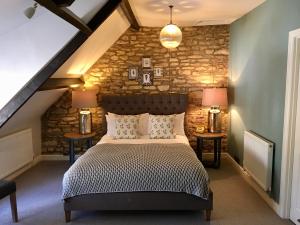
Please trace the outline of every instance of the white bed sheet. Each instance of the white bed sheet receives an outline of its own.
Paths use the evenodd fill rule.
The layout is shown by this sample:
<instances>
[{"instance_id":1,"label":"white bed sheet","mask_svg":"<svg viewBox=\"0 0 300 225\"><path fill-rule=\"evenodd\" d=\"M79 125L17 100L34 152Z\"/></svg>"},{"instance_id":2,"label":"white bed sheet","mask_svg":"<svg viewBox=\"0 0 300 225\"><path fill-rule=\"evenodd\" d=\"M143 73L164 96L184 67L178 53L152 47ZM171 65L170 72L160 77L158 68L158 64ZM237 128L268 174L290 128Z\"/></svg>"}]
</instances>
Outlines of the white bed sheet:
<instances>
[{"instance_id":1,"label":"white bed sheet","mask_svg":"<svg viewBox=\"0 0 300 225\"><path fill-rule=\"evenodd\" d=\"M176 138L172 139L151 139L150 140L149 135L142 136L137 139L115 139L112 137L106 134L101 139L97 144L107 144L105 143L114 144L147 144L151 143L173 144L180 143L188 145L190 145L187 137L183 135L176 135Z\"/></svg>"}]
</instances>

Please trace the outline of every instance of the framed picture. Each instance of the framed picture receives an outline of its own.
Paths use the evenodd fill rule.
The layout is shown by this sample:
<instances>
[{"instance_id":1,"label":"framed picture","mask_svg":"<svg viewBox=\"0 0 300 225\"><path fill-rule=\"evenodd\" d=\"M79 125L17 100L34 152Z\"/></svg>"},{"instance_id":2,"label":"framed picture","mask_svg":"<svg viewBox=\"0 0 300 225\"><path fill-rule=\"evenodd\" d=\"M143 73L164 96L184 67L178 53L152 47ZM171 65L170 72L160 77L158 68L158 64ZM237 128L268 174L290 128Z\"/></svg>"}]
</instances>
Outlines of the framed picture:
<instances>
[{"instance_id":1,"label":"framed picture","mask_svg":"<svg viewBox=\"0 0 300 225\"><path fill-rule=\"evenodd\" d=\"M142 67L145 68L151 68L152 64L151 66L151 58L149 57L143 57L142 60Z\"/></svg>"},{"instance_id":2,"label":"framed picture","mask_svg":"<svg viewBox=\"0 0 300 225\"><path fill-rule=\"evenodd\" d=\"M162 77L163 75L163 69L160 67L154 67L154 77Z\"/></svg>"},{"instance_id":3,"label":"framed picture","mask_svg":"<svg viewBox=\"0 0 300 225\"><path fill-rule=\"evenodd\" d=\"M141 85L145 86L149 86L153 85L153 71L151 70L142 70L142 72L140 76L140 81Z\"/></svg>"},{"instance_id":4,"label":"framed picture","mask_svg":"<svg viewBox=\"0 0 300 225\"><path fill-rule=\"evenodd\" d=\"M138 79L138 75L139 69L138 67L129 67L128 72L128 79L130 80L134 80Z\"/></svg>"}]
</instances>

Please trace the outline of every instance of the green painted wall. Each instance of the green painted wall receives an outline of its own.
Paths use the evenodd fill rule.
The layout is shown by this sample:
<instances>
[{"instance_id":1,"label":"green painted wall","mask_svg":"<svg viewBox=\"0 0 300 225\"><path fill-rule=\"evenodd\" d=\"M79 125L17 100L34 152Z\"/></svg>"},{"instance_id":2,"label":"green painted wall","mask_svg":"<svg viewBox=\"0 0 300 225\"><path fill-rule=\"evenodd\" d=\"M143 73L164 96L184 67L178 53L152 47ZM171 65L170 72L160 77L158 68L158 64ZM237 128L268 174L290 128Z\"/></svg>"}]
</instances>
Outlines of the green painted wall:
<instances>
[{"instance_id":1,"label":"green painted wall","mask_svg":"<svg viewBox=\"0 0 300 225\"><path fill-rule=\"evenodd\" d=\"M287 65L288 39L288 35L290 31L300 28L300 0L267 0L266 2L254 10L231 25L230 58L229 69L230 67L230 96L232 104L231 109L231 119L229 137L229 153L241 163L243 162L243 134L244 130L251 130L261 135L275 143L275 150L272 191L269 195L277 201L279 200L282 146L284 108L285 88L285 84Z\"/></svg>"}]
</instances>

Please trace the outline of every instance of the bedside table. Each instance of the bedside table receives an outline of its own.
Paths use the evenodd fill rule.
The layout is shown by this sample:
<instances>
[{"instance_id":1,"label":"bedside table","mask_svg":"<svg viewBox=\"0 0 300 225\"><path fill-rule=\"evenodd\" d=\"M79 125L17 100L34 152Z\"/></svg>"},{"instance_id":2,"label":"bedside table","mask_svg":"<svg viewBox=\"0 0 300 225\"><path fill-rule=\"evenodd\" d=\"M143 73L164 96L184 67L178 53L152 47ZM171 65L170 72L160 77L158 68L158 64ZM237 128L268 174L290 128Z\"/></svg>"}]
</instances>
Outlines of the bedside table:
<instances>
[{"instance_id":1,"label":"bedside table","mask_svg":"<svg viewBox=\"0 0 300 225\"><path fill-rule=\"evenodd\" d=\"M93 133L82 135L84 134L76 133L66 133L64 134L64 138L66 138L69 143L69 161L71 165L75 162L75 158L74 143L76 141L82 140L86 140L87 142L87 148L93 147L92 146L92 139L96 134L95 132L91 132Z\"/></svg>"},{"instance_id":2,"label":"bedside table","mask_svg":"<svg viewBox=\"0 0 300 225\"><path fill-rule=\"evenodd\" d=\"M225 133L202 133L204 134L199 134L196 136L197 140L197 146L196 153L200 161L207 167L220 168L221 160L221 140L226 136ZM204 142L206 140L213 140L214 146L214 160L212 163L208 164L208 163L203 161L203 157L202 157Z\"/></svg>"}]
</instances>

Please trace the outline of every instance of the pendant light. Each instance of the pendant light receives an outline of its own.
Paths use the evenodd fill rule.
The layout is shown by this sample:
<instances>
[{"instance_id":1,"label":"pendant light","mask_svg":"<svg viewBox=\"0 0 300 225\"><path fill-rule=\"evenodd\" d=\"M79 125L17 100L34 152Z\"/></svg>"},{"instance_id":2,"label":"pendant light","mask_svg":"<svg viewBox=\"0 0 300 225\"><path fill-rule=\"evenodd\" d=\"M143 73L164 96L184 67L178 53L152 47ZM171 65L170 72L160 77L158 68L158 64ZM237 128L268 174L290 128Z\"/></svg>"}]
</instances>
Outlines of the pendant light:
<instances>
[{"instance_id":1,"label":"pendant light","mask_svg":"<svg viewBox=\"0 0 300 225\"><path fill-rule=\"evenodd\" d=\"M173 24L172 17L172 13L173 5L171 5L169 6L170 10L170 24L167 25L161 30L160 35L160 41L161 43L164 47L169 49L178 47L180 44L182 40L182 33L180 29L177 25Z\"/></svg>"}]
</instances>

